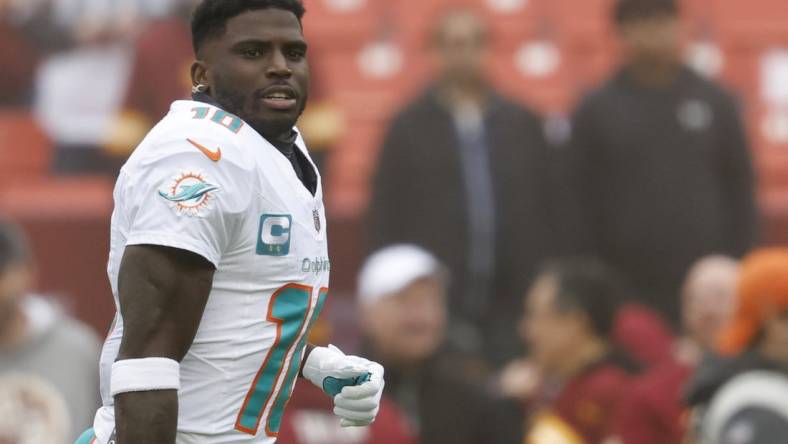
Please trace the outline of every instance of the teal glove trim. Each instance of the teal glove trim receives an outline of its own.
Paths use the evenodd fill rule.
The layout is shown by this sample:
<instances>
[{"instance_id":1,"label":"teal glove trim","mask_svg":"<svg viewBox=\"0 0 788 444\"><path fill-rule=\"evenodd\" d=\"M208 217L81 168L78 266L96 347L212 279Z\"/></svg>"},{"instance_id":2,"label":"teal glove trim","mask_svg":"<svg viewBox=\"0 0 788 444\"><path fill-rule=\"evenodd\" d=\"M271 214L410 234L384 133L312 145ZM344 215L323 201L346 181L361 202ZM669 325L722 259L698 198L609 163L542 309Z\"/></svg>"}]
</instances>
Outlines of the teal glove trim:
<instances>
[{"instance_id":1,"label":"teal glove trim","mask_svg":"<svg viewBox=\"0 0 788 444\"><path fill-rule=\"evenodd\" d=\"M371 378L371 373L369 373L353 378L348 378L340 379L332 377L326 377L323 382L323 391L333 398L340 393L345 386L357 386L369 381Z\"/></svg>"}]
</instances>

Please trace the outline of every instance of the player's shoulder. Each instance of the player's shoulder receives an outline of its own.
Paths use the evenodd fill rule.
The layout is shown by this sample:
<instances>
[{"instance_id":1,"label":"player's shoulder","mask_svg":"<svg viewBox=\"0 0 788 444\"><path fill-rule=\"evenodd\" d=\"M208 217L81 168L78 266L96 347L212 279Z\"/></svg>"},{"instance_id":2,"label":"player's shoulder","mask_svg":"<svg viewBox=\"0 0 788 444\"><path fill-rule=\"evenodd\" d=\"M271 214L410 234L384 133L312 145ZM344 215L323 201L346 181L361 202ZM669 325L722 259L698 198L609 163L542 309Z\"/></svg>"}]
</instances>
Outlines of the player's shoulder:
<instances>
[{"instance_id":1,"label":"player's shoulder","mask_svg":"<svg viewBox=\"0 0 788 444\"><path fill-rule=\"evenodd\" d=\"M156 125L137 148L122 169L115 190L116 199L128 199L136 209L153 200L165 199L180 215L201 216L209 214L212 208L217 208L224 214L245 212L248 208L251 193L257 186L255 179L256 163L251 153L243 149L243 144L235 128L244 129L245 123L238 118L211 105L189 101L178 101L173 104L169 113Z\"/></svg>"},{"instance_id":2,"label":"player's shoulder","mask_svg":"<svg viewBox=\"0 0 788 444\"><path fill-rule=\"evenodd\" d=\"M255 164L249 153L242 149L240 133L246 125L242 119L215 106L205 103L193 101L175 101L169 112L151 131L135 151L127 165L131 168L138 166L148 166L174 158L194 159L221 169L248 170Z\"/></svg>"}]
</instances>

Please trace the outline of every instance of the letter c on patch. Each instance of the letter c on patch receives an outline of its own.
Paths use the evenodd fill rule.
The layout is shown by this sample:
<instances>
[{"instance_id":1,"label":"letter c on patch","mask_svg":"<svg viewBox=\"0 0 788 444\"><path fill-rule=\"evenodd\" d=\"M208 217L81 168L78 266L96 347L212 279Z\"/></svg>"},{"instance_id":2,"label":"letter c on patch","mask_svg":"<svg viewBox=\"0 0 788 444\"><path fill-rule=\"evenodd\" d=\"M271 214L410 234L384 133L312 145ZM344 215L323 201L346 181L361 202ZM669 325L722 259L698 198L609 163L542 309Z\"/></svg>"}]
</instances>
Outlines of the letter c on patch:
<instances>
[{"instance_id":1,"label":"letter c on patch","mask_svg":"<svg viewBox=\"0 0 788 444\"><path fill-rule=\"evenodd\" d=\"M284 256L288 255L290 246L292 217L289 215L262 215L260 223L260 227L257 245L257 254L271 256Z\"/></svg>"}]
</instances>

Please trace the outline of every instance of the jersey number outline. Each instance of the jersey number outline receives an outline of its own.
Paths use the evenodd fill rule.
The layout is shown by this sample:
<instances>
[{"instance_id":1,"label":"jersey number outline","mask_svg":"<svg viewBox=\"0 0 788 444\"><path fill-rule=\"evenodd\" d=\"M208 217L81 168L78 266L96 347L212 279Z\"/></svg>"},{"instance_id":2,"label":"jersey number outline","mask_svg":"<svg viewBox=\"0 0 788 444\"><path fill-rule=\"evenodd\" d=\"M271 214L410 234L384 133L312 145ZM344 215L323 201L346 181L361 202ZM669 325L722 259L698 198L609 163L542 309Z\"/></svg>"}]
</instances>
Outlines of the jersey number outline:
<instances>
[{"instance_id":1,"label":"jersey number outline","mask_svg":"<svg viewBox=\"0 0 788 444\"><path fill-rule=\"evenodd\" d=\"M243 120L236 116L220 109L217 108L210 120L215 123L222 126L236 134L243 128L244 124ZM207 118L210 112L211 108L207 107L196 107L192 108L193 120L202 120Z\"/></svg>"},{"instance_id":2,"label":"jersey number outline","mask_svg":"<svg viewBox=\"0 0 788 444\"><path fill-rule=\"evenodd\" d=\"M268 412L265 424L266 436L277 437L284 410L292 392L302 359L307 335L322 310L328 295L328 288L321 288L318 294L318 300L310 317L310 309L312 304L314 291L313 287L297 284L287 284L276 291L270 299L266 320L276 324L276 337L251 385L236 420L235 429L247 434L256 435L264 414ZM292 354L291 359L286 367L287 357Z\"/></svg>"}]
</instances>

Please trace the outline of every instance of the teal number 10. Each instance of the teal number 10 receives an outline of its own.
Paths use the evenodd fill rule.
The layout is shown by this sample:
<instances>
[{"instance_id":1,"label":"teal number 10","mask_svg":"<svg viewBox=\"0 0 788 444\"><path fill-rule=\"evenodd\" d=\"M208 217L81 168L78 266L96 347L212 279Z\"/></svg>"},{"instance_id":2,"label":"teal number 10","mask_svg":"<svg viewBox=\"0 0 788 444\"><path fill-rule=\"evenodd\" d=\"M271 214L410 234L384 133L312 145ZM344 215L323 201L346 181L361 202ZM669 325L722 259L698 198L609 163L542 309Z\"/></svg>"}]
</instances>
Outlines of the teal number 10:
<instances>
[{"instance_id":1,"label":"teal number 10","mask_svg":"<svg viewBox=\"0 0 788 444\"><path fill-rule=\"evenodd\" d=\"M244 124L242 120L236 116L220 109L216 109L211 118L211 121L226 128L227 129L237 134L242 129ZM196 107L192 109L193 119L198 120L202 120L207 118L212 108L204 107Z\"/></svg>"},{"instance_id":2,"label":"teal number 10","mask_svg":"<svg viewBox=\"0 0 788 444\"><path fill-rule=\"evenodd\" d=\"M266 411L265 426L266 436L277 437L286 404L293 389L296 378L299 372L307 334L322 310L329 290L324 288L319 291L317 304L311 316L309 314L313 299L313 288L296 284L288 284L275 292L270 299L267 321L275 323L277 327L276 339L270 348L254 380L236 420L235 429L255 436ZM292 350L293 355L286 367L285 360Z\"/></svg>"}]
</instances>

